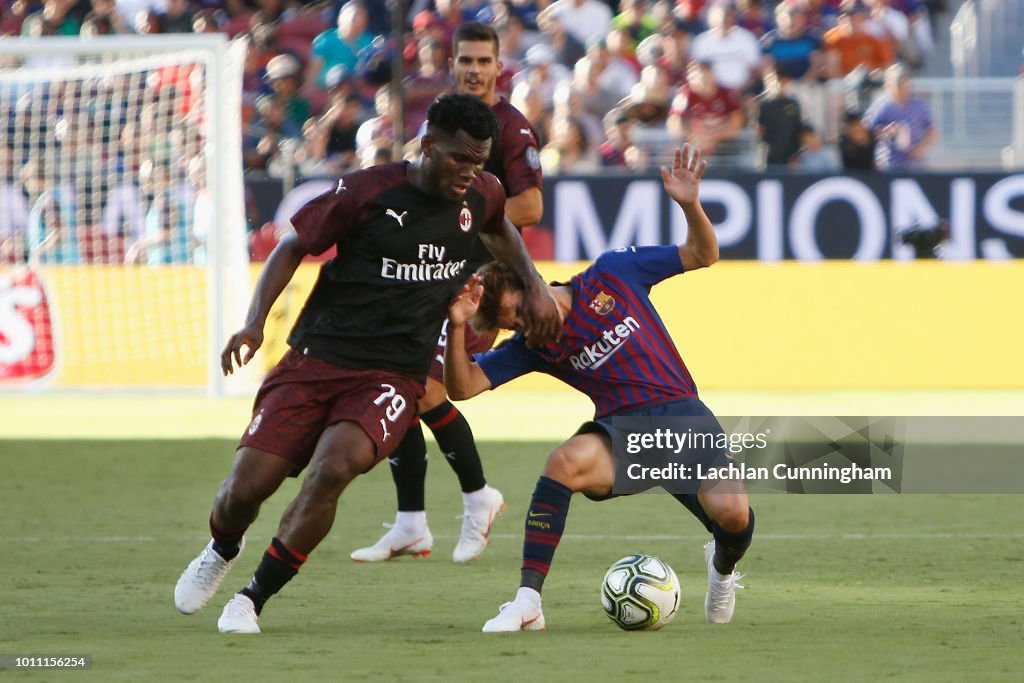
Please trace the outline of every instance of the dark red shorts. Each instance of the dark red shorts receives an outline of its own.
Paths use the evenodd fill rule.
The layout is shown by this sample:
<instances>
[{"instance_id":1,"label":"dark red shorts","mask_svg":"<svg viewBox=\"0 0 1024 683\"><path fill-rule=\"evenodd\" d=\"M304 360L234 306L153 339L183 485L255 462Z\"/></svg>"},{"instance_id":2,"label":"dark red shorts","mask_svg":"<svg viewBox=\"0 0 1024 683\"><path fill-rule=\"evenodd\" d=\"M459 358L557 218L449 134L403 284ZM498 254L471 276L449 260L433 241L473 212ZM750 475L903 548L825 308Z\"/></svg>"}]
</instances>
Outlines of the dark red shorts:
<instances>
[{"instance_id":1,"label":"dark red shorts","mask_svg":"<svg viewBox=\"0 0 1024 683\"><path fill-rule=\"evenodd\" d=\"M465 325L465 349L470 356L476 353L482 353L490 349L493 345L497 335L496 330L485 335L480 335L474 332L470 326ZM447 342L447 327L448 323L447 318L443 325L436 349L434 358L431 364L428 375L432 379L443 383L443 374L444 352Z\"/></svg>"},{"instance_id":2,"label":"dark red shorts","mask_svg":"<svg viewBox=\"0 0 1024 683\"><path fill-rule=\"evenodd\" d=\"M255 397L252 420L240 442L240 446L251 447L277 455L294 463L296 474L308 464L321 435L327 427L341 421L357 422L375 444L377 451L374 464L390 455L417 414L417 401L424 392L424 385L406 376L391 372L342 368L291 348L265 379Z\"/></svg>"}]
</instances>

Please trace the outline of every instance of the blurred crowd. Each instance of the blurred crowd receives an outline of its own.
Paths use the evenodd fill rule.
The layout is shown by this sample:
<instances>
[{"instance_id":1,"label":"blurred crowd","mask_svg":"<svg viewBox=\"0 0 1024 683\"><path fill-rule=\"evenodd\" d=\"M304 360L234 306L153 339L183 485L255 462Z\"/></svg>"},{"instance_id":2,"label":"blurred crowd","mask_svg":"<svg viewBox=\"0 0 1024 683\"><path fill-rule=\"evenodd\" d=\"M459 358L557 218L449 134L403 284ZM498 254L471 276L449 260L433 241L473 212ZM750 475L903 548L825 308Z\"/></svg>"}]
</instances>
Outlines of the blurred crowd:
<instances>
[{"instance_id":1,"label":"blurred crowd","mask_svg":"<svg viewBox=\"0 0 1024 683\"><path fill-rule=\"evenodd\" d=\"M28 36L220 32L249 39L243 86L243 159L248 177L327 177L417 152L416 139L431 100L454 87L449 72L452 32L463 21L493 24L501 40L499 91L527 116L541 136L540 160L546 175L650 171L683 139L701 146L720 169L891 170L919 165L934 137L929 110L910 96L910 78L933 51L933 17L946 9L945 0L408 0L407 25L400 36L392 32L391 0L305 1L299 0L0 0L0 34ZM403 63L404 120L395 126L391 84L396 53ZM839 82L844 95L841 107L822 107L824 89Z\"/></svg>"},{"instance_id":2,"label":"blurred crowd","mask_svg":"<svg viewBox=\"0 0 1024 683\"><path fill-rule=\"evenodd\" d=\"M541 162L546 174L647 170L661 163L680 139L688 139L715 156L716 168L794 168L812 171L891 168L904 156L880 149L896 138L892 121L873 127L864 114L882 86L884 68L900 63L907 79L933 49L931 13L943 10L943 0L734 0L415 0L410 4L407 29L398 41L391 33L386 1L352 0L339 7L294 8L294 14L273 21L273 12L254 12L246 29L253 41L246 79L247 131L244 145L247 170L270 174L327 175L393 158L397 129L408 154L415 154L415 138L430 100L453 86L448 71L452 31L464 20L491 23L499 33L504 70L498 85L503 94L534 123L542 138ZM391 97L392 59L397 50L403 59L404 116L400 126L394 125ZM842 83L843 107L822 106L828 82ZM841 133L823 141L823 129Z\"/></svg>"},{"instance_id":3,"label":"blurred crowd","mask_svg":"<svg viewBox=\"0 0 1024 683\"><path fill-rule=\"evenodd\" d=\"M886 67L900 62L907 76L927 59L933 47L931 15L945 9L945 0L410 0L405 34L395 40L388 0L321 1L268 0L8 0L0 22L0 34L29 36L86 34L220 32L250 38L244 85L244 162L249 173L327 175L392 158L397 127L412 145L431 99L453 87L448 72L451 33L462 21L491 23L499 31L504 71L499 86L512 103L531 119L543 137L542 164L547 173L589 173L611 168L646 169L660 162L659 152L684 137L719 155L719 166L772 166L818 170L887 168L902 155L875 154L874 145L897 135L868 128L864 115ZM404 122L394 126L389 86L395 50L404 57ZM838 78L851 95L842 111L820 110L822 86ZM822 127L843 131L835 146L822 143Z\"/></svg>"}]
</instances>

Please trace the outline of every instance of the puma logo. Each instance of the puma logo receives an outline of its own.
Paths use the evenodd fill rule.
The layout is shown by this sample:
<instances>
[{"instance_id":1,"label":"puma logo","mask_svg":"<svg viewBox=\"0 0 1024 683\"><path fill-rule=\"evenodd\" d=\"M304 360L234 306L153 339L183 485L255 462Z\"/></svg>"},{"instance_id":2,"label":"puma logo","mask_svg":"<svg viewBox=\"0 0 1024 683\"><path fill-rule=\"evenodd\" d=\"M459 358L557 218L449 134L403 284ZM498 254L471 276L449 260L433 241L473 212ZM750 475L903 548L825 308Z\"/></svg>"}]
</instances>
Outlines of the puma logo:
<instances>
[{"instance_id":1,"label":"puma logo","mask_svg":"<svg viewBox=\"0 0 1024 683\"><path fill-rule=\"evenodd\" d=\"M404 227L404 219L408 212L407 210L401 214L396 213L393 209L386 209L386 215L396 220L400 227Z\"/></svg>"}]
</instances>

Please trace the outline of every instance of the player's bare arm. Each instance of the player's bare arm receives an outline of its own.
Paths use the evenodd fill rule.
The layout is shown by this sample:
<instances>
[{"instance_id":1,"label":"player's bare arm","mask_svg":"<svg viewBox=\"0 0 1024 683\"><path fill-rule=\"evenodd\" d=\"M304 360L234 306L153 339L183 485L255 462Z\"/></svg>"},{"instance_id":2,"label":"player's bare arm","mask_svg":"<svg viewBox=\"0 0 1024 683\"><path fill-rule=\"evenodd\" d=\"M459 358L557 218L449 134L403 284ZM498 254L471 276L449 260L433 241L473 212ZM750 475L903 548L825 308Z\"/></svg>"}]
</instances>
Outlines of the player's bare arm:
<instances>
[{"instance_id":1,"label":"player's bare arm","mask_svg":"<svg viewBox=\"0 0 1024 683\"><path fill-rule=\"evenodd\" d=\"M516 226L527 226L539 223L543 214L543 198L540 188L531 187L516 195L507 198L505 206L505 213L509 220Z\"/></svg>"},{"instance_id":2,"label":"player's bare arm","mask_svg":"<svg viewBox=\"0 0 1024 683\"><path fill-rule=\"evenodd\" d=\"M296 234L292 233L281 240L269 257L259 277L249 308L244 326L230 337L221 355L221 364L224 375L230 375L234 370L234 366L242 367L251 360L264 341L264 328L266 319L273 304L290 281L303 258L308 253ZM245 354L241 353L244 346L246 349Z\"/></svg>"},{"instance_id":3,"label":"player's bare arm","mask_svg":"<svg viewBox=\"0 0 1024 683\"><path fill-rule=\"evenodd\" d=\"M523 313L528 346L539 346L560 337L562 329L562 322L557 306L548 289L529 256L520 234L506 216L501 233L492 235L480 233L485 245L496 259L510 266L519 276L525 284Z\"/></svg>"},{"instance_id":4,"label":"player's bare arm","mask_svg":"<svg viewBox=\"0 0 1024 683\"><path fill-rule=\"evenodd\" d=\"M445 349L444 379L446 391L451 398L457 400L465 400L491 388L491 382L477 364L472 361L465 349L464 337L466 323L477 311L484 289L478 276L473 275L465 284L462 289L449 306L448 339Z\"/></svg>"},{"instance_id":5,"label":"player's bare arm","mask_svg":"<svg viewBox=\"0 0 1024 683\"><path fill-rule=\"evenodd\" d=\"M676 150L671 171L665 167L661 168L663 182L666 193L680 206L686 219L688 228L686 242L679 246L680 259L686 272L712 265L719 259L718 241L712 225L699 202L699 185L707 166L706 160L701 160L701 150L684 143L681 149Z\"/></svg>"}]
</instances>

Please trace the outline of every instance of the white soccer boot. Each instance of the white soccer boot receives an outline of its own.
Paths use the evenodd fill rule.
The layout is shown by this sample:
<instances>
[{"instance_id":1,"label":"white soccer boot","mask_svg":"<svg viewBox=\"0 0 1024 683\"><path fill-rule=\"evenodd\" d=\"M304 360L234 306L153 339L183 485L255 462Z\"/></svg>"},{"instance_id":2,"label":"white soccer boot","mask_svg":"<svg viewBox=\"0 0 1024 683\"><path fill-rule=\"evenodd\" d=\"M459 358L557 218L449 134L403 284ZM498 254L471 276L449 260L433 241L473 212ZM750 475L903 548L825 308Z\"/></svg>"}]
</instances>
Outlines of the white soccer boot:
<instances>
[{"instance_id":1,"label":"white soccer boot","mask_svg":"<svg viewBox=\"0 0 1024 683\"><path fill-rule=\"evenodd\" d=\"M504 603L499 609L498 615L486 622L482 629L484 633L527 631L537 631L545 629L545 619L542 611L540 594L531 588L521 587L518 591L516 597L512 602Z\"/></svg>"},{"instance_id":2,"label":"white soccer boot","mask_svg":"<svg viewBox=\"0 0 1024 683\"><path fill-rule=\"evenodd\" d=\"M383 524L388 530L374 545L355 550L350 555L352 560L358 562L377 562L386 561L399 556L408 555L415 557L425 558L432 552L433 538L429 530L425 525L420 529L412 529L407 526L396 524Z\"/></svg>"},{"instance_id":3,"label":"white soccer boot","mask_svg":"<svg viewBox=\"0 0 1024 683\"><path fill-rule=\"evenodd\" d=\"M503 513L506 506L502 494L496 489L486 486L479 491L468 495L481 500L464 504L464 514L460 516L462 521L460 537L453 551L452 558L455 563L465 563L474 560L485 550L489 543L489 534L494 520Z\"/></svg>"},{"instance_id":4,"label":"white soccer boot","mask_svg":"<svg viewBox=\"0 0 1024 683\"><path fill-rule=\"evenodd\" d=\"M204 607L217 591L221 583L245 547L245 538L240 541L238 555L231 560L224 560L213 548L213 539L187 567L181 575L175 587L174 595L176 608L184 614L191 614Z\"/></svg>"},{"instance_id":5,"label":"white soccer boot","mask_svg":"<svg viewBox=\"0 0 1024 683\"><path fill-rule=\"evenodd\" d=\"M259 634L261 630L258 623L258 618L254 604L250 598L241 594L235 594L231 600L227 603L218 621L218 632L226 633Z\"/></svg>"},{"instance_id":6,"label":"white soccer boot","mask_svg":"<svg viewBox=\"0 0 1024 683\"><path fill-rule=\"evenodd\" d=\"M725 624L731 621L735 608L735 597L736 589L743 589L742 585L737 582L744 576L735 571L727 575L720 574L715 568L713 562L716 543L712 540L703 545L708 574L708 586L705 601L705 615L708 622L714 624Z\"/></svg>"}]
</instances>

